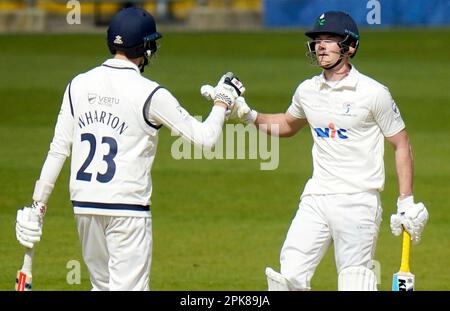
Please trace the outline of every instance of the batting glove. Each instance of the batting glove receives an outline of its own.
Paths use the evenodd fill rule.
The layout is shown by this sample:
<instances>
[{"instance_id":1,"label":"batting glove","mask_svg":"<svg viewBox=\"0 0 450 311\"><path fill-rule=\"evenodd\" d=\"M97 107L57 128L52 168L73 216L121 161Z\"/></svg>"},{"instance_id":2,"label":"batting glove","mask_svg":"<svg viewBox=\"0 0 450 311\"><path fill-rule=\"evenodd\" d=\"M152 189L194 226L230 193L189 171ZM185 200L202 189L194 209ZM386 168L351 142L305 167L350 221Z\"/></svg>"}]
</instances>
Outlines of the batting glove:
<instances>
[{"instance_id":1,"label":"batting glove","mask_svg":"<svg viewBox=\"0 0 450 311\"><path fill-rule=\"evenodd\" d=\"M40 241L42 234L42 229L44 216L46 211L46 207L43 203L37 202L33 202L32 207L24 207L23 209L19 209L17 213L16 224L16 237L20 244L28 248L33 248L36 243Z\"/></svg>"},{"instance_id":2,"label":"batting glove","mask_svg":"<svg viewBox=\"0 0 450 311\"><path fill-rule=\"evenodd\" d=\"M210 85L202 85L200 91L201 95L206 99L209 101L214 100L215 96L215 87L214 87ZM228 109L227 109L225 113L225 119L227 122L230 117L232 110Z\"/></svg>"},{"instance_id":3,"label":"batting glove","mask_svg":"<svg viewBox=\"0 0 450 311\"><path fill-rule=\"evenodd\" d=\"M241 96L237 98L233 107L230 114L229 119L233 119L241 123L247 124L254 123L257 117L257 113L256 111L251 109L247 104L244 97Z\"/></svg>"},{"instance_id":4,"label":"batting glove","mask_svg":"<svg viewBox=\"0 0 450 311\"><path fill-rule=\"evenodd\" d=\"M391 217L390 225L392 233L397 236L398 236L402 233L403 229L407 231L410 234L413 244L419 243L423 229L427 222L429 217L428 211L422 202L414 203L413 195L402 200L398 199L397 202L397 214L393 214Z\"/></svg>"},{"instance_id":5,"label":"batting glove","mask_svg":"<svg viewBox=\"0 0 450 311\"><path fill-rule=\"evenodd\" d=\"M213 99L214 102L219 101L225 103L228 107L228 109L231 109L237 97L241 96L245 92L245 88L239 79L235 77L233 73L229 72L222 76L215 88L209 85L203 85L200 90L202 95L209 100Z\"/></svg>"}]
</instances>

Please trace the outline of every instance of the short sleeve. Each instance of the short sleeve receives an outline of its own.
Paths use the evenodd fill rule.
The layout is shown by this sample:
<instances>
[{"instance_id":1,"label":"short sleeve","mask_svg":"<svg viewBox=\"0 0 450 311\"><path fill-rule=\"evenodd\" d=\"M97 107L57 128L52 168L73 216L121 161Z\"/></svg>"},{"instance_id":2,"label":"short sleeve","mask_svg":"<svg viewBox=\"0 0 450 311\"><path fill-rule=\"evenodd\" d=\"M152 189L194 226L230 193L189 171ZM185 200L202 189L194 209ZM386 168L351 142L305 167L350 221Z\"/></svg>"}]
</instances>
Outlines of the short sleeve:
<instances>
[{"instance_id":1,"label":"short sleeve","mask_svg":"<svg viewBox=\"0 0 450 311\"><path fill-rule=\"evenodd\" d=\"M302 107L300 92L300 85L296 90L292 98L292 101L287 111L290 114L294 117L300 119L306 119L306 116Z\"/></svg>"},{"instance_id":2,"label":"short sleeve","mask_svg":"<svg viewBox=\"0 0 450 311\"><path fill-rule=\"evenodd\" d=\"M380 128L382 132L385 137L389 137L393 136L405 128L405 125L400 113L400 111L387 88L382 88L378 93L375 100L373 110L374 119Z\"/></svg>"}]
</instances>

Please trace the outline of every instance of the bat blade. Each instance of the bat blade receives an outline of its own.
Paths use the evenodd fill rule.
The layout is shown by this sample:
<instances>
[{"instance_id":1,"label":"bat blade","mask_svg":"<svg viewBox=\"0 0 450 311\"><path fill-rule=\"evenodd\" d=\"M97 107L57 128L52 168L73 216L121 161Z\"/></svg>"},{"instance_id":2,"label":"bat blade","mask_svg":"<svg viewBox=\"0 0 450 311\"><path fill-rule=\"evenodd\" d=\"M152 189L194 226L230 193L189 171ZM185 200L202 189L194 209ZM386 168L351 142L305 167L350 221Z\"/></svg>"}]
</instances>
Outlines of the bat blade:
<instances>
[{"instance_id":1,"label":"bat blade","mask_svg":"<svg viewBox=\"0 0 450 311\"><path fill-rule=\"evenodd\" d=\"M21 270L20 269L17 273L15 286L15 290L18 291L31 291L32 287L32 275Z\"/></svg>"},{"instance_id":2,"label":"bat blade","mask_svg":"<svg viewBox=\"0 0 450 311\"><path fill-rule=\"evenodd\" d=\"M415 277L410 271L410 236L406 230L403 231L402 253L401 260L401 264L399 272L395 273L393 276L392 287L392 291L415 291Z\"/></svg>"},{"instance_id":3,"label":"bat blade","mask_svg":"<svg viewBox=\"0 0 450 311\"><path fill-rule=\"evenodd\" d=\"M415 280L415 276L412 273L408 272L398 272L393 275L392 290L393 291L414 291Z\"/></svg>"}]
</instances>

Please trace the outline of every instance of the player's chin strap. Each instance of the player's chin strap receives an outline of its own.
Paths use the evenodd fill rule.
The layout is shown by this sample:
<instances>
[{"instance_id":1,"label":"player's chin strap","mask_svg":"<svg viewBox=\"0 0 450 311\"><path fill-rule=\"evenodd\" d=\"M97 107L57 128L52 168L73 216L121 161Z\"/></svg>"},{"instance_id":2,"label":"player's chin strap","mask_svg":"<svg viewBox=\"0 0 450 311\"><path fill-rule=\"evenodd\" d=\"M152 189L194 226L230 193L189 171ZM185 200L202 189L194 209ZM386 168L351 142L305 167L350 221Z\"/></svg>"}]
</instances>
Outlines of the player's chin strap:
<instances>
[{"instance_id":1,"label":"player's chin strap","mask_svg":"<svg viewBox=\"0 0 450 311\"><path fill-rule=\"evenodd\" d=\"M144 54L143 56L143 60L141 62L138 67L139 68L141 73L143 73L145 69L145 68L149 63L149 59L151 58L152 52L151 50L147 50Z\"/></svg>"},{"instance_id":2,"label":"player's chin strap","mask_svg":"<svg viewBox=\"0 0 450 311\"><path fill-rule=\"evenodd\" d=\"M145 68L148 64L149 66L150 60L156 53L158 49L158 45L157 45L156 41L148 41L144 44L144 48L145 50L142 56L143 56L143 60L142 61L139 65L140 72L143 73L145 69Z\"/></svg>"},{"instance_id":3,"label":"player's chin strap","mask_svg":"<svg viewBox=\"0 0 450 311\"><path fill-rule=\"evenodd\" d=\"M322 68L326 70L330 70L336 67L341 63L343 59L347 57L348 59L348 55L343 54L342 52L342 48L341 47L341 51L339 59L332 65L327 67L323 66L321 66Z\"/></svg>"}]
</instances>

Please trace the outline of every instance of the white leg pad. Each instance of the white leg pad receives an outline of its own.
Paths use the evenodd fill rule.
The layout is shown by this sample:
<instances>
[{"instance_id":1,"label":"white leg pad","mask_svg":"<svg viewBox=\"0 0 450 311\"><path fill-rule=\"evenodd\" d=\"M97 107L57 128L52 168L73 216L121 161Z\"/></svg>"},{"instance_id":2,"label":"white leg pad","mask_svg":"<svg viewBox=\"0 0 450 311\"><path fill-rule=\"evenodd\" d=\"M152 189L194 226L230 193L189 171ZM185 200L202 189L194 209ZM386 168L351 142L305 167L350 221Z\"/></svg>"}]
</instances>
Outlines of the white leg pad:
<instances>
[{"instance_id":1,"label":"white leg pad","mask_svg":"<svg viewBox=\"0 0 450 311\"><path fill-rule=\"evenodd\" d=\"M344 268L339 274L338 281L338 291L377 291L377 280L375 275L373 271L365 267L361 266L352 266Z\"/></svg>"},{"instance_id":2,"label":"white leg pad","mask_svg":"<svg viewBox=\"0 0 450 311\"><path fill-rule=\"evenodd\" d=\"M280 274L269 267L267 267L265 271L266 277L267 277L268 287L268 291L290 291L294 290L292 286L287 279Z\"/></svg>"}]
</instances>

